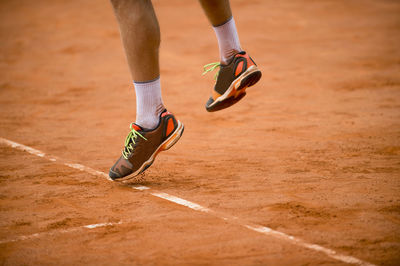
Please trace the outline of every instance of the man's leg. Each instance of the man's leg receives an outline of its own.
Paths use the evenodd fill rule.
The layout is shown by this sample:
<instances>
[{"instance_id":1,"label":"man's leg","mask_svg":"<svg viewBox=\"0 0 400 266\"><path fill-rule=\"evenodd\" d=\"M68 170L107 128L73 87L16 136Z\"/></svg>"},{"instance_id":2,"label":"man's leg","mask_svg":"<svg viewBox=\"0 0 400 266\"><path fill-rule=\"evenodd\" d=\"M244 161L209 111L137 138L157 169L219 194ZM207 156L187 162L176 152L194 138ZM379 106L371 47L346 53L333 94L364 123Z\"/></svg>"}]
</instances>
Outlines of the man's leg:
<instances>
[{"instance_id":1,"label":"man's leg","mask_svg":"<svg viewBox=\"0 0 400 266\"><path fill-rule=\"evenodd\" d=\"M236 54L241 51L240 43L236 27L234 20L232 16L232 12L230 6L229 0L199 0L200 3L217 36L220 52L220 57L221 63L226 64L229 59Z\"/></svg>"},{"instance_id":2,"label":"man's leg","mask_svg":"<svg viewBox=\"0 0 400 266\"><path fill-rule=\"evenodd\" d=\"M111 168L109 174L110 178L114 180L125 180L133 177L145 171L154 162L155 158L160 151L168 150L178 141L182 134L184 128L183 124L164 108L161 96L161 92L159 66L159 58L160 32L158 22L152 4L150 0L111 0L120 28L122 39L131 73L134 82L136 95L136 107L137 111L136 122L130 125L130 131L125 141L122 155Z\"/></svg>"},{"instance_id":3,"label":"man's leg","mask_svg":"<svg viewBox=\"0 0 400 266\"><path fill-rule=\"evenodd\" d=\"M206 110L212 112L227 108L241 100L246 94L246 89L258 82L261 77L261 73L254 62L245 51L241 48L238 34L231 10L229 0L199 0L207 17L212 25L218 40L220 55L220 64L214 63L205 66L205 73L213 70L218 67L220 67L219 71L212 95L206 103ZM206 69L207 66L211 68Z\"/></svg>"},{"instance_id":4,"label":"man's leg","mask_svg":"<svg viewBox=\"0 0 400 266\"><path fill-rule=\"evenodd\" d=\"M134 82L136 94L136 106L137 112L136 123L146 128L154 128L158 123L159 115L164 109L161 96L161 89L159 77L160 73L159 68L160 29L152 4L150 0L111 0L120 29L122 40L131 74Z\"/></svg>"},{"instance_id":5,"label":"man's leg","mask_svg":"<svg viewBox=\"0 0 400 266\"><path fill-rule=\"evenodd\" d=\"M121 35L132 77L134 81L143 82L156 79L159 75L159 58L158 54L160 43L160 31L158 23L151 1L147 0L111 0L115 13L117 19L119 23Z\"/></svg>"}]
</instances>

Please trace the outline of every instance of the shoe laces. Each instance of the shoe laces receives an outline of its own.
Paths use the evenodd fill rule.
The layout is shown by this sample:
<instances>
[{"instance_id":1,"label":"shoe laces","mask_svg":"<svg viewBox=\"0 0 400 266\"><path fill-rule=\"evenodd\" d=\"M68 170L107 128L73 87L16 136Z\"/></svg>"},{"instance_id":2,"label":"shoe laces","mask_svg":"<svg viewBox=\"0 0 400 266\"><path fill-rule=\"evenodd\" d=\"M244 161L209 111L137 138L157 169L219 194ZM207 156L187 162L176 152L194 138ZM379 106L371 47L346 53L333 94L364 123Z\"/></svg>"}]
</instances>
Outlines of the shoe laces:
<instances>
[{"instance_id":1,"label":"shoe laces","mask_svg":"<svg viewBox=\"0 0 400 266\"><path fill-rule=\"evenodd\" d=\"M136 130L133 127L133 123L131 123L130 126L130 131L127 137L126 137L124 146L125 146L124 150L122 152L123 157L126 159L127 159L134 149L134 144L136 143L137 139L138 136L144 139L144 140L148 140L145 137Z\"/></svg>"},{"instance_id":2,"label":"shoe laces","mask_svg":"<svg viewBox=\"0 0 400 266\"><path fill-rule=\"evenodd\" d=\"M208 73L209 72L213 71L217 68L221 66L220 62L213 62L215 63L210 63L203 66L203 71L202 75L204 75ZM215 73L214 78L216 81L219 73L219 72L219 71Z\"/></svg>"}]
</instances>

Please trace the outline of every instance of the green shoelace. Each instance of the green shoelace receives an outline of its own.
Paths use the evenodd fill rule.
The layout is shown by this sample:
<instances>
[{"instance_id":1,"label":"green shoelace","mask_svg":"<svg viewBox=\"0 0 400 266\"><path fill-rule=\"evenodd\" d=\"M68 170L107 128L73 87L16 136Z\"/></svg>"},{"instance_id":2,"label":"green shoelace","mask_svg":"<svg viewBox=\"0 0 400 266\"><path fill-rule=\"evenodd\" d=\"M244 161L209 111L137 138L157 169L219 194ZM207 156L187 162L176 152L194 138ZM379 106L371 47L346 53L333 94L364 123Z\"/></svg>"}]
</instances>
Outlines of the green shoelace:
<instances>
[{"instance_id":1,"label":"green shoelace","mask_svg":"<svg viewBox=\"0 0 400 266\"><path fill-rule=\"evenodd\" d=\"M207 73L212 71L219 67L220 67L220 62L213 62L215 63L211 63L204 65L203 70L202 76L203 75L207 74ZM219 72L219 71L215 73L214 78L216 81L219 73Z\"/></svg>"},{"instance_id":2,"label":"green shoelace","mask_svg":"<svg viewBox=\"0 0 400 266\"><path fill-rule=\"evenodd\" d=\"M134 149L134 145L136 142L138 136L144 139L144 140L148 140L146 138L133 128L132 124L131 122L130 127L131 130L125 140L125 147L123 151L122 152L123 157L128 160L128 158L131 153Z\"/></svg>"}]
</instances>

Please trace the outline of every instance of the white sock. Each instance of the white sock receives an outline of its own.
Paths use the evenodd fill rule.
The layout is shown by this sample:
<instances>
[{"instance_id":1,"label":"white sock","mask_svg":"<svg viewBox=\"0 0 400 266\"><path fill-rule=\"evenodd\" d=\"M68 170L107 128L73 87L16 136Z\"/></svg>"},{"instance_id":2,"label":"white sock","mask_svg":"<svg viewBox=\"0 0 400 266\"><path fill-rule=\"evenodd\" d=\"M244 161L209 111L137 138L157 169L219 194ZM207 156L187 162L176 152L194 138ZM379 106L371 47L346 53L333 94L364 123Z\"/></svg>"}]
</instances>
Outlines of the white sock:
<instances>
[{"instance_id":1,"label":"white sock","mask_svg":"<svg viewBox=\"0 0 400 266\"><path fill-rule=\"evenodd\" d=\"M221 62L226 64L228 59L238 52L242 51L240 45L240 43L235 23L234 19L233 17L223 24L219 26L213 27L217 37L219 46Z\"/></svg>"},{"instance_id":2,"label":"white sock","mask_svg":"<svg viewBox=\"0 0 400 266\"><path fill-rule=\"evenodd\" d=\"M151 81L145 82L134 82L135 89L136 95L136 123L142 127L149 129L153 129L158 125L159 121L159 116L164 109L161 95L161 91L160 76L156 79Z\"/></svg>"}]
</instances>

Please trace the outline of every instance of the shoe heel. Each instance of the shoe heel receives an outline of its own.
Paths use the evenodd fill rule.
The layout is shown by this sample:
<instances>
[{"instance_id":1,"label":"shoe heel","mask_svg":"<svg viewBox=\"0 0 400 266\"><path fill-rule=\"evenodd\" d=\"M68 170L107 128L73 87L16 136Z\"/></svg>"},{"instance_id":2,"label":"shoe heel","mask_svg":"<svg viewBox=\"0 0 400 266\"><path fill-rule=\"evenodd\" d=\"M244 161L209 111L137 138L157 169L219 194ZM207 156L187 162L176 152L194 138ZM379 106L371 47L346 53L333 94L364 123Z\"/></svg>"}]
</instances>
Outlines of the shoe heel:
<instances>
[{"instance_id":1,"label":"shoe heel","mask_svg":"<svg viewBox=\"0 0 400 266\"><path fill-rule=\"evenodd\" d=\"M261 78L262 74L261 75L261 71L255 71L246 77L242 80L241 81L239 88L237 88L238 91L252 86L256 84Z\"/></svg>"},{"instance_id":2,"label":"shoe heel","mask_svg":"<svg viewBox=\"0 0 400 266\"><path fill-rule=\"evenodd\" d=\"M178 127L176 131L161 147L160 151L165 151L169 149L179 140L183 133L184 129L184 125L179 121Z\"/></svg>"}]
</instances>

